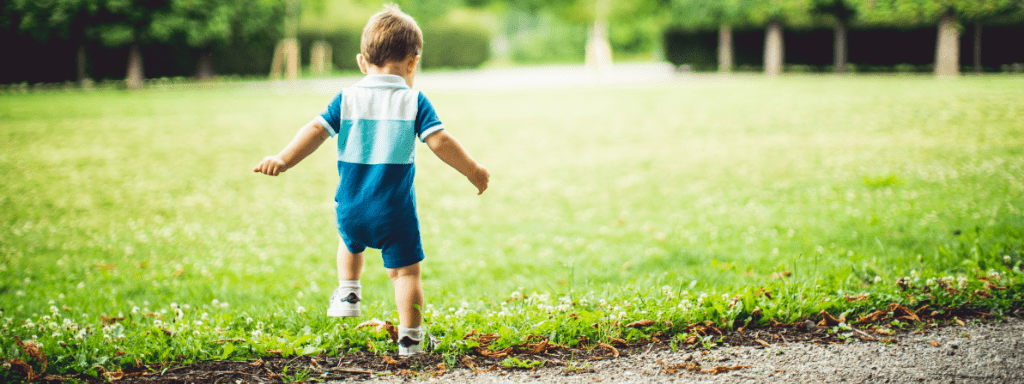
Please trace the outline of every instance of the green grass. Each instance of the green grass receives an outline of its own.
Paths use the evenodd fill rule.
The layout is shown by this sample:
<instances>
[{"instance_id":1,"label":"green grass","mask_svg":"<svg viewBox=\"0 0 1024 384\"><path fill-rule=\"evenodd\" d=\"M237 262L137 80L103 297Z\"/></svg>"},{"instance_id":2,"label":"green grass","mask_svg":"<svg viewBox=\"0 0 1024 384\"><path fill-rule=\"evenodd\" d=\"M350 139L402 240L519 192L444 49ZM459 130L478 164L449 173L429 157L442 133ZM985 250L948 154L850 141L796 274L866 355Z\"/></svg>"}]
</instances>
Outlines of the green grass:
<instances>
[{"instance_id":1,"label":"green grass","mask_svg":"<svg viewBox=\"0 0 1024 384\"><path fill-rule=\"evenodd\" d=\"M442 338L443 353L462 353L474 345L460 340L470 328L502 335L495 348L520 342L533 333L572 345L580 337L641 339L642 332L621 326L637 319L671 320L652 328L677 333L690 323L709 319L723 326L812 317L820 311L860 313L891 302L915 302L932 293L936 304L1004 309L1020 304L1024 193L1024 78L991 76L941 82L928 77L787 77L779 79L700 77L661 87L567 90L428 93L446 126L493 173L490 189L483 195L421 145L418 150L417 196L426 258L423 266L429 328ZM201 91L94 92L0 96L0 349L0 357L29 359L14 345L13 336L42 343L52 373L95 372L94 366L186 363L208 358L246 358L279 348L285 354L394 349L384 336L354 325L371 317L395 321L392 291L378 254L369 250L364 275L364 319L328 319L325 300L335 285L334 255L337 245L332 199L337 177L331 141L296 168L275 179L251 173L262 156L278 153L298 128L320 112L331 95L281 94L240 87ZM969 294L983 285L977 275L1002 273L999 284L1012 287L983 301ZM947 276L965 278L960 292L952 295L925 282ZM910 276L920 291L911 299L895 287L896 278ZM102 327L100 316L127 317L117 325ZM846 303L843 296L869 293L869 301ZM772 292L772 300L758 294L760 286ZM763 319L751 315L760 306Z\"/></svg>"}]
</instances>

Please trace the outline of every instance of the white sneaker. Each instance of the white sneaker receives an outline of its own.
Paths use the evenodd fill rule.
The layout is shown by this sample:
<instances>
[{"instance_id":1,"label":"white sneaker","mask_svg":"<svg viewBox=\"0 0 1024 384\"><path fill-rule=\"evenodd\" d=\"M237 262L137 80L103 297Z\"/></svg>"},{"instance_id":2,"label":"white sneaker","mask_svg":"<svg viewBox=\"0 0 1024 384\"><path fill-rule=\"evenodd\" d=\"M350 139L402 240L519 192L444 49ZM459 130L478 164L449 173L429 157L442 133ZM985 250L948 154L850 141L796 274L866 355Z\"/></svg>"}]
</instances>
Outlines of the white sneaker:
<instances>
[{"instance_id":1,"label":"white sneaker","mask_svg":"<svg viewBox=\"0 0 1024 384\"><path fill-rule=\"evenodd\" d=\"M437 343L425 329L419 334L410 330L400 329L400 333L398 343L399 357L407 357L432 351ZM415 338L419 335L419 339Z\"/></svg>"},{"instance_id":2,"label":"white sneaker","mask_svg":"<svg viewBox=\"0 0 1024 384\"><path fill-rule=\"evenodd\" d=\"M334 290L330 299L330 304L326 314L331 317L359 317L361 314L360 307L361 295L355 289L348 287L339 287Z\"/></svg>"}]
</instances>

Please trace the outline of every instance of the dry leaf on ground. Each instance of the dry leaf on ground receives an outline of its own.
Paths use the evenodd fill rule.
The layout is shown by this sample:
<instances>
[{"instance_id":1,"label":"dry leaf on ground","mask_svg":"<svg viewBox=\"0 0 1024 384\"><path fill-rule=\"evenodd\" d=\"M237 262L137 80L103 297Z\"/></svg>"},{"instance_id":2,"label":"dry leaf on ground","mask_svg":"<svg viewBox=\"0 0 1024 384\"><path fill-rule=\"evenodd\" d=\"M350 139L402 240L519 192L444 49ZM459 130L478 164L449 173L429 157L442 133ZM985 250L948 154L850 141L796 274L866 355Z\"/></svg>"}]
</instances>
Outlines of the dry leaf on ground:
<instances>
[{"instance_id":1,"label":"dry leaf on ground","mask_svg":"<svg viewBox=\"0 0 1024 384\"><path fill-rule=\"evenodd\" d=\"M610 350L612 352L608 355L610 356L619 357L619 351L614 347L608 344L598 341L597 343L599 347Z\"/></svg>"},{"instance_id":2,"label":"dry leaf on ground","mask_svg":"<svg viewBox=\"0 0 1024 384\"><path fill-rule=\"evenodd\" d=\"M377 319L372 319L358 325L356 328L357 329L365 327L373 327L376 332L386 331L389 335L392 341L397 342L398 334L398 330L392 323L388 321L384 321Z\"/></svg>"},{"instance_id":3,"label":"dry leaf on ground","mask_svg":"<svg viewBox=\"0 0 1024 384\"><path fill-rule=\"evenodd\" d=\"M471 370L478 373L479 371L475 362L467 355L465 355L461 360L464 366L468 367Z\"/></svg>"},{"instance_id":4,"label":"dry leaf on ground","mask_svg":"<svg viewBox=\"0 0 1024 384\"><path fill-rule=\"evenodd\" d=\"M391 365L395 365L399 364L399 362L387 355L383 355L383 361L387 364Z\"/></svg>"},{"instance_id":5,"label":"dry leaf on ground","mask_svg":"<svg viewBox=\"0 0 1024 384\"><path fill-rule=\"evenodd\" d=\"M823 319L816 325L819 327L832 327L845 322L845 316L838 319L834 317L824 310L822 310L820 314Z\"/></svg>"},{"instance_id":6,"label":"dry leaf on ground","mask_svg":"<svg viewBox=\"0 0 1024 384\"><path fill-rule=\"evenodd\" d=\"M713 368L705 369L701 370L702 373L706 373L714 375L725 372L739 369L748 367L750 366L742 366L736 365L731 367L727 366L718 366Z\"/></svg>"},{"instance_id":7,"label":"dry leaf on ground","mask_svg":"<svg viewBox=\"0 0 1024 384\"><path fill-rule=\"evenodd\" d=\"M655 322L651 320L645 319L641 320L639 320L628 324L624 327L629 328L639 328L651 326L655 324Z\"/></svg>"}]
</instances>

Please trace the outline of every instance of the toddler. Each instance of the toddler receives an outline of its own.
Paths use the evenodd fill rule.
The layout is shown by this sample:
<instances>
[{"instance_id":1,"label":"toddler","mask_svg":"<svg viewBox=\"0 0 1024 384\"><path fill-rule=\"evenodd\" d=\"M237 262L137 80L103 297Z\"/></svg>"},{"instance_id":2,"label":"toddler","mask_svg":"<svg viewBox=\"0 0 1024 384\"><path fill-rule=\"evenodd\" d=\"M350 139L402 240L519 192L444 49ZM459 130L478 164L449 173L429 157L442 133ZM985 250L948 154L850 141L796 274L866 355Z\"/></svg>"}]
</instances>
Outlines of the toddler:
<instances>
[{"instance_id":1,"label":"toddler","mask_svg":"<svg viewBox=\"0 0 1024 384\"><path fill-rule=\"evenodd\" d=\"M487 188L490 173L467 153L458 141L446 131L428 99L422 93L411 89L418 67L422 45L422 33L414 19L390 5L370 18L362 33L360 54L356 57L359 68L367 76L349 88L341 90L320 115L300 129L293 140L278 155L264 158L252 171L275 176L294 166L318 148L329 137L337 137L339 182L335 198L340 242L337 255L339 285L332 295L327 315L337 317L359 317L362 297L360 281L365 247L380 248L384 266L393 284L399 316L399 356L406 356L430 350L432 341L421 326L423 299L419 263L424 259L415 202L414 185L415 139L421 140L442 160L467 177L481 195Z\"/></svg>"}]
</instances>

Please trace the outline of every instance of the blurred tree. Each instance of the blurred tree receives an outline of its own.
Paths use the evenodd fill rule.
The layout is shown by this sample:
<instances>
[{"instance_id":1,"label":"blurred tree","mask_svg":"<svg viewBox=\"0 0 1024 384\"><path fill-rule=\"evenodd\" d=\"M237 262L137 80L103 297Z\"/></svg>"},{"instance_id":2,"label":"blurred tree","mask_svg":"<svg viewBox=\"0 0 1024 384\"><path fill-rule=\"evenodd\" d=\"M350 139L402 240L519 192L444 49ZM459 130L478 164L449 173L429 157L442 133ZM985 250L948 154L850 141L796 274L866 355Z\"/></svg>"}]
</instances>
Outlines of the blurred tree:
<instances>
[{"instance_id":1,"label":"blurred tree","mask_svg":"<svg viewBox=\"0 0 1024 384\"><path fill-rule=\"evenodd\" d=\"M162 41L167 41L178 35L184 35L185 41L190 47L198 49L200 53L197 63L196 78L207 79L214 75L213 50L215 45L228 43L234 37L245 40L263 30L277 28L281 19L274 16L280 14L284 6L280 0L170 0L170 12L158 14L152 28L152 37Z\"/></svg>"},{"instance_id":2,"label":"blurred tree","mask_svg":"<svg viewBox=\"0 0 1024 384\"><path fill-rule=\"evenodd\" d=\"M834 31L834 40L833 51L834 55L833 64L834 72L839 73L845 72L848 58L848 29L849 23L853 20L856 15L856 11L844 0L814 0L812 11L817 14L826 16L833 25Z\"/></svg>"},{"instance_id":3,"label":"blurred tree","mask_svg":"<svg viewBox=\"0 0 1024 384\"><path fill-rule=\"evenodd\" d=\"M177 34L183 34L188 45L201 51L197 65L196 77L200 79L207 79L213 76L212 47L215 42L227 42L232 33L232 23L238 12L238 6L245 6L229 0L170 0L170 7L169 12L161 14L152 26L152 36L158 40L167 41Z\"/></svg>"},{"instance_id":4,"label":"blurred tree","mask_svg":"<svg viewBox=\"0 0 1024 384\"><path fill-rule=\"evenodd\" d=\"M129 53L125 79L128 89L137 89L142 87L144 78L143 60L140 48L140 44L158 41L160 37L166 37L165 31L172 28L164 24L174 19L168 15L172 12L170 0L95 0L100 4L95 19L95 28L102 43L109 47L129 46Z\"/></svg>"},{"instance_id":5,"label":"blurred tree","mask_svg":"<svg viewBox=\"0 0 1024 384\"><path fill-rule=\"evenodd\" d=\"M784 45L782 29L783 24L792 25L806 25L812 22L811 12L814 0L744 0L741 7L745 14L745 18L758 25L766 25L766 31L764 49L764 73L772 77L782 72L784 61Z\"/></svg>"},{"instance_id":6,"label":"blurred tree","mask_svg":"<svg viewBox=\"0 0 1024 384\"><path fill-rule=\"evenodd\" d=\"M44 44L53 39L70 40L78 47L76 58L76 69L77 79L81 85L88 80L86 61L86 54L85 45L88 39L87 32L100 5L100 0L11 0L4 2L3 8L5 13L3 20L13 25L5 25L1 27L16 29L21 32L27 33L39 42Z\"/></svg>"},{"instance_id":7,"label":"blurred tree","mask_svg":"<svg viewBox=\"0 0 1024 384\"><path fill-rule=\"evenodd\" d=\"M734 65L733 55L732 28L738 24L745 23L744 15L741 9L741 0L671 0L671 19L673 24L688 29L705 29L718 28L718 68L720 72L730 72Z\"/></svg>"},{"instance_id":8,"label":"blurred tree","mask_svg":"<svg viewBox=\"0 0 1024 384\"><path fill-rule=\"evenodd\" d=\"M867 23L903 26L938 23L935 60L935 75L940 76L959 76L959 37L962 26L959 20L980 20L986 17L1009 11L1020 7L1020 0L848 0L858 14L860 19ZM980 40L980 35L975 38Z\"/></svg>"}]
</instances>

